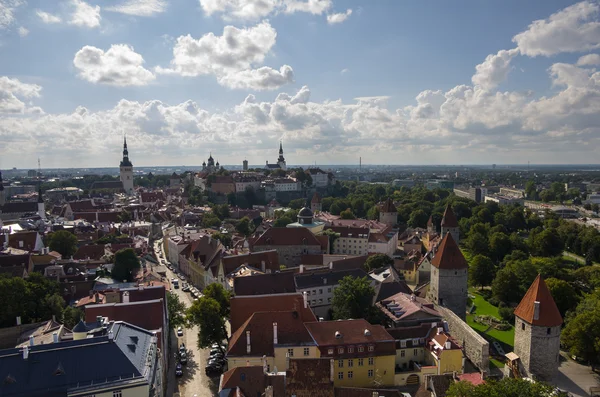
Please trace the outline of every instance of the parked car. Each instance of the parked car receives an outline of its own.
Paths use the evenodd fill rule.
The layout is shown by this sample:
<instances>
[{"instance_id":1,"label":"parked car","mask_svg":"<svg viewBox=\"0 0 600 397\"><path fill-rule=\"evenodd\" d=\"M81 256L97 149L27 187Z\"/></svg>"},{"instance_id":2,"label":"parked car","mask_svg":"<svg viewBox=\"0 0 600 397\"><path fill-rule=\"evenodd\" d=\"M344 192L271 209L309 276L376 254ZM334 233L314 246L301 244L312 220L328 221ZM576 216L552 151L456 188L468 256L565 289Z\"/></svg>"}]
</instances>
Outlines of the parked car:
<instances>
[{"instance_id":1,"label":"parked car","mask_svg":"<svg viewBox=\"0 0 600 397\"><path fill-rule=\"evenodd\" d=\"M216 343L215 343L211 345L211 352L214 349L219 349L219 345ZM220 345L223 350L225 351L227 350L227 346L223 344L224 345Z\"/></svg>"},{"instance_id":2,"label":"parked car","mask_svg":"<svg viewBox=\"0 0 600 397\"><path fill-rule=\"evenodd\" d=\"M177 329L177 335L178 337L182 337L183 335L183 329L180 325Z\"/></svg>"},{"instance_id":3,"label":"parked car","mask_svg":"<svg viewBox=\"0 0 600 397\"><path fill-rule=\"evenodd\" d=\"M187 354L185 352L181 352L183 353L180 353L180 355L179 359L182 365L183 364L187 364Z\"/></svg>"},{"instance_id":4,"label":"parked car","mask_svg":"<svg viewBox=\"0 0 600 397\"><path fill-rule=\"evenodd\" d=\"M183 368L180 362L176 365L175 374L175 375L179 377L183 375Z\"/></svg>"},{"instance_id":5,"label":"parked car","mask_svg":"<svg viewBox=\"0 0 600 397\"><path fill-rule=\"evenodd\" d=\"M186 347L184 343L181 343L181 344L179 348L179 352L182 353L180 352L184 352L186 351Z\"/></svg>"},{"instance_id":6,"label":"parked car","mask_svg":"<svg viewBox=\"0 0 600 397\"><path fill-rule=\"evenodd\" d=\"M220 363L216 362L210 362L205 366L205 371L206 375L220 375L223 371L223 367Z\"/></svg>"}]
</instances>

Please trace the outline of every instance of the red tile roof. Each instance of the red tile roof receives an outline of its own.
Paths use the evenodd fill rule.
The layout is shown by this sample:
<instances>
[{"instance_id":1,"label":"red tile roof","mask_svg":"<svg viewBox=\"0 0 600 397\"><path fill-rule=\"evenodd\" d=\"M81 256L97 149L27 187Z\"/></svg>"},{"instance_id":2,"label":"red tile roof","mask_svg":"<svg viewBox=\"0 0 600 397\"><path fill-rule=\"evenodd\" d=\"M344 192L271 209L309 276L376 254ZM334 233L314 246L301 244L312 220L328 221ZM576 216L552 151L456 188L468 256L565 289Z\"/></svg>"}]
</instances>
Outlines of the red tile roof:
<instances>
[{"instance_id":1,"label":"red tile roof","mask_svg":"<svg viewBox=\"0 0 600 397\"><path fill-rule=\"evenodd\" d=\"M70 207L72 212L78 212L91 211L95 210L95 206L93 204L92 200L84 200L80 201L76 201L67 203Z\"/></svg>"},{"instance_id":2,"label":"red tile roof","mask_svg":"<svg viewBox=\"0 0 600 397\"><path fill-rule=\"evenodd\" d=\"M253 244L255 246L289 246L298 245L317 246L321 246L321 243L311 231L305 228L272 228L265 231Z\"/></svg>"},{"instance_id":3,"label":"red tile roof","mask_svg":"<svg viewBox=\"0 0 600 397\"><path fill-rule=\"evenodd\" d=\"M458 246L450 233L447 233L442 240L438 248L438 250L431 262L432 265L440 269L464 269L468 267L468 264Z\"/></svg>"},{"instance_id":4,"label":"red tile roof","mask_svg":"<svg viewBox=\"0 0 600 397\"><path fill-rule=\"evenodd\" d=\"M278 272L267 274L259 274L243 277L236 277L234 280L234 292L236 296L255 295L268 295L297 292L296 291L294 280L294 272Z\"/></svg>"},{"instance_id":5,"label":"red tile roof","mask_svg":"<svg viewBox=\"0 0 600 397\"><path fill-rule=\"evenodd\" d=\"M82 259L86 259L99 260L105 255L105 245L96 244L94 245L81 246L74 255L73 258L78 260Z\"/></svg>"},{"instance_id":6,"label":"red tile roof","mask_svg":"<svg viewBox=\"0 0 600 397\"><path fill-rule=\"evenodd\" d=\"M355 319L351 320L324 321L320 322L308 322L304 324L316 343L320 346L345 345L348 344L364 344L389 341L394 342L394 338L380 325L373 325L363 319ZM336 332L341 334L341 338L336 338ZM365 335L365 330L371 331L369 335Z\"/></svg>"},{"instance_id":7,"label":"red tile roof","mask_svg":"<svg viewBox=\"0 0 600 397\"><path fill-rule=\"evenodd\" d=\"M398 212L397 209L394 204L392 199L390 198L389 198L381 204L380 211L384 213L389 213Z\"/></svg>"},{"instance_id":8,"label":"red tile roof","mask_svg":"<svg viewBox=\"0 0 600 397\"><path fill-rule=\"evenodd\" d=\"M318 321L309 305L305 308L302 294L298 293L290 293L288 294L279 294L275 296L271 295L255 296L237 296L230 299L230 320L232 333L234 332L249 318L256 312L265 311L298 311L301 320L305 322Z\"/></svg>"},{"instance_id":9,"label":"red tile roof","mask_svg":"<svg viewBox=\"0 0 600 397\"><path fill-rule=\"evenodd\" d=\"M289 368L286 372L286 395L295 395L299 397L334 397L334 387L331 378L331 364L329 358L303 358L299 359L290 359L290 364Z\"/></svg>"},{"instance_id":10,"label":"red tile roof","mask_svg":"<svg viewBox=\"0 0 600 397\"><path fill-rule=\"evenodd\" d=\"M441 221L441 226L444 227L448 227L453 228L458 227L458 222L456 217L450 205L447 205Z\"/></svg>"},{"instance_id":11,"label":"red tile roof","mask_svg":"<svg viewBox=\"0 0 600 397\"><path fill-rule=\"evenodd\" d=\"M234 271L238 267L245 264L254 267L259 270L262 270L262 263L264 260L265 266L265 271L270 270L274 272L280 269L278 252L275 250L271 250L238 255L226 256L222 258L224 268L224 272L226 275Z\"/></svg>"},{"instance_id":12,"label":"red tile roof","mask_svg":"<svg viewBox=\"0 0 600 397\"><path fill-rule=\"evenodd\" d=\"M541 276L539 274L515 310L514 314L530 324L538 326L551 327L562 325L563 319L549 290ZM539 314L537 319L535 319L535 302L539 302Z\"/></svg>"},{"instance_id":13,"label":"red tile roof","mask_svg":"<svg viewBox=\"0 0 600 397\"><path fill-rule=\"evenodd\" d=\"M273 386L273 396L282 396L285 394L284 387L284 375L266 374L262 366L244 366L234 368L224 373L222 376L219 390L233 389L229 396L234 397L248 397L263 396L267 387Z\"/></svg>"},{"instance_id":14,"label":"red tile roof","mask_svg":"<svg viewBox=\"0 0 600 397\"><path fill-rule=\"evenodd\" d=\"M482 377L482 373L465 373L467 374L462 374L458 375L458 379L461 381L466 381L474 385L475 386L485 383L485 381Z\"/></svg>"},{"instance_id":15,"label":"red tile roof","mask_svg":"<svg viewBox=\"0 0 600 397\"><path fill-rule=\"evenodd\" d=\"M274 323L277 323L277 337L278 341L277 346L285 346L314 345L313 341L297 311L284 311L280 312L256 312L241 326L233 333L230 339L227 354L229 356L265 356L274 357ZM247 345L247 332L250 332L250 351L248 354Z\"/></svg>"},{"instance_id":16,"label":"red tile roof","mask_svg":"<svg viewBox=\"0 0 600 397\"><path fill-rule=\"evenodd\" d=\"M22 232L14 233L9 235L9 241L8 245L13 248L19 249L27 251L34 251L38 236L38 232L34 231L28 231L26 232ZM22 247L20 243L20 242L22 242Z\"/></svg>"}]
</instances>

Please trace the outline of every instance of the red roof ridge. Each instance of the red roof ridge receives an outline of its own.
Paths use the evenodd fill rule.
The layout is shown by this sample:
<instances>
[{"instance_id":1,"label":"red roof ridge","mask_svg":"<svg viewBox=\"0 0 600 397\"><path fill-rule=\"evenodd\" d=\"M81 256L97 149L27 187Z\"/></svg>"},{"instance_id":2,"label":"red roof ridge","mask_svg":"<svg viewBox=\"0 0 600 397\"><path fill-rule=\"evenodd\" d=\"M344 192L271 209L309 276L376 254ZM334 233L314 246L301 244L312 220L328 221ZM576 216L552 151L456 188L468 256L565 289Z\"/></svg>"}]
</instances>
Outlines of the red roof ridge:
<instances>
[{"instance_id":1,"label":"red roof ridge","mask_svg":"<svg viewBox=\"0 0 600 397\"><path fill-rule=\"evenodd\" d=\"M514 312L515 315L532 325L550 327L562 325L563 319L549 290L543 279L539 273L538 275L526 293ZM539 304L536 317L536 301Z\"/></svg>"},{"instance_id":2,"label":"red roof ridge","mask_svg":"<svg viewBox=\"0 0 600 397\"><path fill-rule=\"evenodd\" d=\"M438 250L431 262L432 265L441 269L463 269L468 267L467 262L455 241L450 233L446 233L446 234L439 245Z\"/></svg>"},{"instance_id":3,"label":"red roof ridge","mask_svg":"<svg viewBox=\"0 0 600 397\"><path fill-rule=\"evenodd\" d=\"M441 226L446 227L458 227L458 222L456 217L450 205L448 204L443 215L443 217L441 221Z\"/></svg>"}]
</instances>

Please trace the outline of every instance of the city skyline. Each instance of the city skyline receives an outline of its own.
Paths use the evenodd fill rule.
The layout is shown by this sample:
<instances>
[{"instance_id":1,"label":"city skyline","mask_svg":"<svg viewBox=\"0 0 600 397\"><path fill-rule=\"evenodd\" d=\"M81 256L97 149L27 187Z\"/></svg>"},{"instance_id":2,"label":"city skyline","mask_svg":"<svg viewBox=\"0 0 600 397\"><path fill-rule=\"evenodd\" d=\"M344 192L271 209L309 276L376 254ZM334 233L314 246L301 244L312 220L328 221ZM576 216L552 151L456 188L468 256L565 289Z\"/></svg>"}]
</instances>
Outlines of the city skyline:
<instances>
[{"instance_id":1,"label":"city skyline","mask_svg":"<svg viewBox=\"0 0 600 397\"><path fill-rule=\"evenodd\" d=\"M289 164L350 165L362 158L364 164L417 165L548 164L590 164L600 145L598 118L600 107L600 54L599 4L595 1L542 1L483 4L473 1L431 7L418 3L312 0L234 1L224 2L200 1L124 0L109 5L101 1L66 0L59 2L0 0L0 52L6 60L0 67L0 168L37 168L37 159L41 157L45 168L92 168L117 166L123 137L126 133L132 161L136 166L199 166L210 152L222 165L239 164L246 158L252 166L275 162L280 139Z\"/></svg>"}]
</instances>

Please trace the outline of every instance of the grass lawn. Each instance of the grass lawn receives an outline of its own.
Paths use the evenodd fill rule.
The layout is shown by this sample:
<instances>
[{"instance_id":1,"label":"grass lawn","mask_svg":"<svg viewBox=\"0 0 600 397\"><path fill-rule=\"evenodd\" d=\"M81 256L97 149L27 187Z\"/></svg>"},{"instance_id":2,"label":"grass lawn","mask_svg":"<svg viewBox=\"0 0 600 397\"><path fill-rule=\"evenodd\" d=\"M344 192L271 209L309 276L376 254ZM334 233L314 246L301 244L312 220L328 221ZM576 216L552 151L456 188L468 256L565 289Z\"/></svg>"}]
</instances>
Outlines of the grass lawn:
<instances>
[{"instance_id":1,"label":"grass lawn","mask_svg":"<svg viewBox=\"0 0 600 397\"><path fill-rule=\"evenodd\" d=\"M495 368L502 368L506 365L504 363L500 361L493 358L490 358L489 362L490 366L490 369Z\"/></svg>"},{"instance_id":2,"label":"grass lawn","mask_svg":"<svg viewBox=\"0 0 600 397\"><path fill-rule=\"evenodd\" d=\"M467 314L467 322L469 326L488 339L492 341L495 340L503 344L506 352L512 351L514 344L514 327L511 327L510 330L504 331L500 331L492 328L487 332L483 332L489 327L483 324L474 323L474 315L489 315L500 319L497 307L492 305L481 296L476 289L470 287L469 292L474 298L472 302L475 304L475 310L473 314Z\"/></svg>"}]
</instances>

